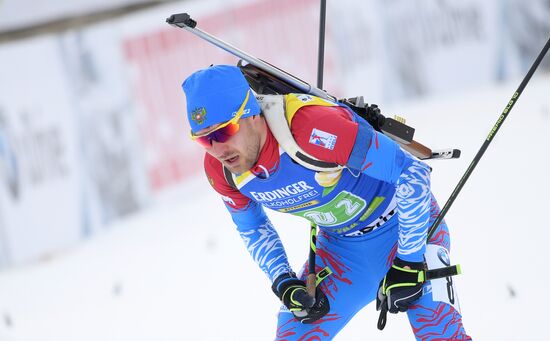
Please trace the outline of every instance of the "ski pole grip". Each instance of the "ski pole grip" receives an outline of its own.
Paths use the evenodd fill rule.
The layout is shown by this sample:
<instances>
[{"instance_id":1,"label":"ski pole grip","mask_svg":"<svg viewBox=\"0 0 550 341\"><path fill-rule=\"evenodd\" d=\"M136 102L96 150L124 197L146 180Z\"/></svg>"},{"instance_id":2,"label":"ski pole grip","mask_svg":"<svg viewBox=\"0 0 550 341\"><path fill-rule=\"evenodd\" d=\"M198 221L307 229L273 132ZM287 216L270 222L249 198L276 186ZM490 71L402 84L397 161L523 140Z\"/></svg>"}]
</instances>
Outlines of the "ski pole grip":
<instances>
[{"instance_id":1,"label":"ski pole grip","mask_svg":"<svg viewBox=\"0 0 550 341\"><path fill-rule=\"evenodd\" d=\"M316 274L314 273L309 273L307 277L306 286L308 294L312 297L315 298L316 294Z\"/></svg>"},{"instance_id":2,"label":"ski pole grip","mask_svg":"<svg viewBox=\"0 0 550 341\"><path fill-rule=\"evenodd\" d=\"M197 22L191 18L189 14L185 13L181 13L177 14L174 14L167 18L166 21L169 24L180 28L187 27L191 28L195 28L197 24Z\"/></svg>"}]
</instances>

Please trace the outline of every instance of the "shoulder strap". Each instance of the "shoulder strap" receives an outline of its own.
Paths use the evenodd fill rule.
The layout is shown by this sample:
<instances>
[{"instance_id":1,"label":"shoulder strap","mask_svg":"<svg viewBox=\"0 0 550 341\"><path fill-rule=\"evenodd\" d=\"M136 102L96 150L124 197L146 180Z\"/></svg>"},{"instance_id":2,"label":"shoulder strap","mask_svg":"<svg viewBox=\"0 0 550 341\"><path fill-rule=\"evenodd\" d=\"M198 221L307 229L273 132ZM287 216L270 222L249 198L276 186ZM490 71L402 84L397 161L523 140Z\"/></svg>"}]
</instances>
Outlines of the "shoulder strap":
<instances>
[{"instance_id":1,"label":"shoulder strap","mask_svg":"<svg viewBox=\"0 0 550 341\"><path fill-rule=\"evenodd\" d=\"M224 166L222 165L225 179L231 188L238 189L235 182L231 172Z\"/></svg>"},{"instance_id":2,"label":"shoulder strap","mask_svg":"<svg viewBox=\"0 0 550 341\"><path fill-rule=\"evenodd\" d=\"M316 171L330 172L339 170L345 167L334 163L328 162L320 160L312 156L300 148L292 135L285 113L284 99L283 95L257 95L256 97L261 108L268 125L277 141L286 153L295 161L299 164L309 169Z\"/></svg>"}]
</instances>

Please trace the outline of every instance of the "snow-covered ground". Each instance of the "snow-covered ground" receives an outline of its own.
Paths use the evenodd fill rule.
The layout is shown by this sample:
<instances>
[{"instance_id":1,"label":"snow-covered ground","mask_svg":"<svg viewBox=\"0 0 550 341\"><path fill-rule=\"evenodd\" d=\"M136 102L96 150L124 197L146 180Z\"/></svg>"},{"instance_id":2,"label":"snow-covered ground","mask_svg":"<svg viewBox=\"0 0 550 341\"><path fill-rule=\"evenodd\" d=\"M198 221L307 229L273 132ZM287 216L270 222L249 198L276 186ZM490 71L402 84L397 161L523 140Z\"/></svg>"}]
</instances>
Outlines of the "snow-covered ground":
<instances>
[{"instance_id":1,"label":"snow-covered ground","mask_svg":"<svg viewBox=\"0 0 550 341\"><path fill-rule=\"evenodd\" d=\"M273 340L278 304L267 280L249 257L220 200L201 176L184 186L166 202L125 220L102 235L44 261L6 270L0 273L0 341L218 340ZM548 337L546 324L550 314L547 310L550 305L546 248L550 239L550 225L543 214L550 209L550 184L547 179L550 172L550 77L537 76L527 88L447 216L453 240L452 260L462 265L463 275L456 277L465 327L476 340L542 340ZM385 113L402 113L417 130L416 139L433 148L455 147L462 150L461 160L433 161L433 188L442 205L471 161L517 86L519 80L512 84L456 97L417 103L401 103L388 108L382 104ZM355 317L336 340L396 340L413 339L405 315L391 315L383 333L376 329L377 314L373 305L369 305ZM292 265L298 268L307 256L308 224L298 219L280 214L270 214L285 243Z\"/></svg>"}]
</instances>

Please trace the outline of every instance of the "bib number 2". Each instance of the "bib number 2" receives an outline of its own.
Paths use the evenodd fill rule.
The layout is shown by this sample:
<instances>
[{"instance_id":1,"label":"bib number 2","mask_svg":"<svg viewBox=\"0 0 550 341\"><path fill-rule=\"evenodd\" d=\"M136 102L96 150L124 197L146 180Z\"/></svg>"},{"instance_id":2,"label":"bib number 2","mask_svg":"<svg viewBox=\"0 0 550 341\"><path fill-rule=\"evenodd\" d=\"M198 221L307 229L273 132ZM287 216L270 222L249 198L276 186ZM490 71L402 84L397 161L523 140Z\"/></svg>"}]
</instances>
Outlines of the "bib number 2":
<instances>
[{"instance_id":1,"label":"bib number 2","mask_svg":"<svg viewBox=\"0 0 550 341\"><path fill-rule=\"evenodd\" d=\"M294 213L294 214L305 218L320 226L336 226L347 222L355 218L366 206L365 200L353 194L346 191L343 191L328 203L310 210Z\"/></svg>"}]
</instances>

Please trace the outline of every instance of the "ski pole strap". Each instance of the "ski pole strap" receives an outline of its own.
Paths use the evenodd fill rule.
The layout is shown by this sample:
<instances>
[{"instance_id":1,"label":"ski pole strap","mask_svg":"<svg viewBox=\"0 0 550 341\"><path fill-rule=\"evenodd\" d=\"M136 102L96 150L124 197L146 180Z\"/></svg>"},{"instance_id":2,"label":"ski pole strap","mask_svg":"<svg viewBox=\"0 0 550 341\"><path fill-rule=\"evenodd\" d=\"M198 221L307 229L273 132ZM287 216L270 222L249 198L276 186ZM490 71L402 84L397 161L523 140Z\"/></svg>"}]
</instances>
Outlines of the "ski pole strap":
<instances>
[{"instance_id":1,"label":"ski pole strap","mask_svg":"<svg viewBox=\"0 0 550 341\"><path fill-rule=\"evenodd\" d=\"M387 306L387 301L385 300L383 300L381 304L380 313L377 324L377 328L380 330L383 330L386 324L387 318L388 307Z\"/></svg>"},{"instance_id":2,"label":"ski pole strap","mask_svg":"<svg viewBox=\"0 0 550 341\"><path fill-rule=\"evenodd\" d=\"M425 271L425 281L429 281L429 280L448 277L457 275L461 274L461 268L459 264L455 265L434 269L430 269Z\"/></svg>"},{"instance_id":3,"label":"ski pole strap","mask_svg":"<svg viewBox=\"0 0 550 341\"><path fill-rule=\"evenodd\" d=\"M423 270L415 270L402 268L394 265L392 267L399 270L399 282L388 286L384 292L385 295L388 290L393 288L402 286L406 286L410 284L423 283L430 280L448 277L457 275L461 273L460 265L447 266L442 268L431 269ZM384 287L386 284L384 278Z\"/></svg>"},{"instance_id":4,"label":"ski pole strap","mask_svg":"<svg viewBox=\"0 0 550 341\"><path fill-rule=\"evenodd\" d=\"M311 223L310 230L310 247L314 254L316 251L316 247L317 229L317 225L313 223Z\"/></svg>"},{"instance_id":5,"label":"ski pole strap","mask_svg":"<svg viewBox=\"0 0 550 341\"><path fill-rule=\"evenodd\" d=\"M324 268L316 274L316 286L317 286L325 279L333 273L331 269L327 266Z\"/></svg>"},{"instance_id":6,"label":"ski pole strap","mask_svg":"<svg viewBox=\"0 0 550 341\"><path fill-rule=\"evenodd\" d=\"M309 295L314 298L316 295L316 283L317 281L315 264L316 252L316 247L317 227L315 223L311 223L310 234L310 244L308 262L308 274L307 278L306 283L307 290Z\"/></svg>"}]
</instances>

